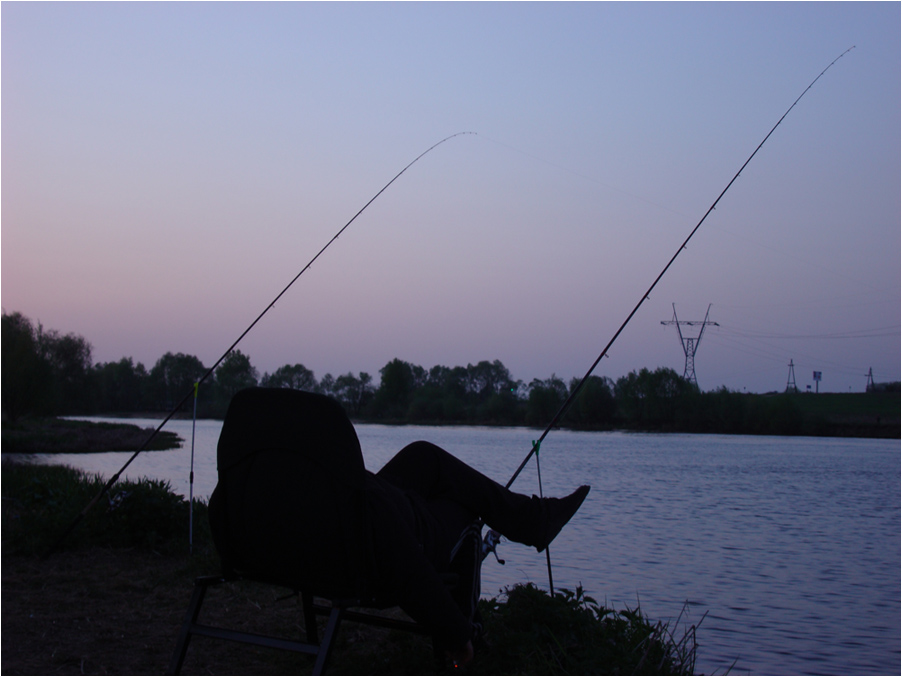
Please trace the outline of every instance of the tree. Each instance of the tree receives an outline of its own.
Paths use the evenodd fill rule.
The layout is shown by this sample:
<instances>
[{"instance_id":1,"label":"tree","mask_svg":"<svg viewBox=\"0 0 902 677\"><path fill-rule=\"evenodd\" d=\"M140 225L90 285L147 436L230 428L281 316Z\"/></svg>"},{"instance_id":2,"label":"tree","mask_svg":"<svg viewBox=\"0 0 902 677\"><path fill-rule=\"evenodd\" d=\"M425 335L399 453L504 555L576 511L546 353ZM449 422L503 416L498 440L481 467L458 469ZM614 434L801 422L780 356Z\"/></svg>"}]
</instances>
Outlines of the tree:
<instances>
[{"instance_id":1,"label":"tree","mask_svg":"<svg viewBox=\"0 0 902 677\"><path fill-rule=\"evenodd\" d=\"M373 398L373 410L378 417L396 419L404 418L407 414L414 392L418 386L426 382L426 372L422 368L396 358L387 363L380 371L381 377L380 385Z\"/></svg>"},{"instance_id":2,"label":"tree","mask_svg":"<svg viewBox=\"0 0 902 677\"><path fill-rule=\"evenodd\" d=\"M93 390L90 386L90 379L92 372L92 348L90 343L82 337L73 333L61 335L55 330L45 332L39 323L37 333L37 345L40 356L49 365L53 382L53 409L56 413L67 414L89 413L92 409Z\"/></svg>"},{"instance_id":3,"label":"tree","mask_svg":"<svg viewBox=\"0 0 902 677\"><path fill-rule=\"evenodd\" d=\"M258 382L258 372L251 364L249 357L236 349L228 354L216 370L214 375L220 403L227 405L237 392L245 388L256 386Z\"/></svg>"},{"instance_id":4,"label":"tree","mask_svg":"<svg viewBox=\"0 0 902 677\"><path fill-rule=\"evenodd\" d=\"M289 388L299 390L304 390L314 392L319 388L313 372L301 364L288 365L286 364L271 374L264 374L260 384L265 387L272 387Z\"/></svg>"},{"instance_id":5,"label":"tree","mask_svg":"<svg viewBox=\"0 0 902 677\"><path fill-rule=\"evenodd\" d=\"M136 366L132 359L123 357L118 362L102 363L95 366L94 371L98 390L97 403L99 410L103 412L130 412L142 410L146 405L146 394L148 387L149 376L143 364L139 362Z\"/></svg>"},{"instance_id":6,"label":"tree","mask_svg":"<svg viewBox=\"0 0 902 677\"><path fill-rule=\"evenodd\" d=\"M317 391L325 395L334 397L336 385L335 378L328 372L321 380Z\"/></svg>"},{"instance_id":7,"label":"tree","mask_svg":"<svg viewBox=\"0 0 902 677\"><path fill-rule=\"evenodd\" d=\"M582 389L576 397L564 421L580 426L593 426L608 425L612 422L616 409L616 403L613 392L614 384L608 377L593 376L588 377ZM579 379L573 378L570 384L570 394L579 385Z\"/></svg>"},{"instance_id":8,"label":"tree","mask_svg":"<svg viewBox=\"0 0 902 677\"><path fill-rule=\"evenodd\" d=\"M160 358L151 370L149 377L149 387L153 406L163 410L170 410L186 396L192 392L195 383L208 371L197 357L181 353L175 353L168 352Z\"/></svg>"},{"instance_id":9,"label":"tree","mask_svg":"<svg viewBox=\"0 0 902 677\"><path fill-rule=\"evenodd\" d=\"M561 408L568 395L567 389L562 379L553 374L549 379L544 380L534 379L529 386L529 393L526 412L526 422L530 425L540 425L549 423Z\"/></svg>"},{"instance_id":10,"label":"tree","mask_svg":"<svg viewBox=\"0 0 902 677\"><path fill-rule=\"evenodd\" d=\"M479 401L484 401L493 395L511 390L516 385L513 381L508 370L498 359L492 362L481 361L476 365L468 364L467 368L468 384L468 391L476 395Z\"/></svg>"},{"instance_id":11,"label":"tree","mask_svg":"<svg viewBox=\"0 0 902 677\"><path fill-rule=\"evenodd\" d=\"M356 377L350 372L335 379L334 395L342 404L350 416L358 416L372 395L374 391L371 385L372 378L368 373L360 372L359 377Z\"/></svg>"},{"instance_id":12,"label":"tree","mask_svg":"<svg viewBox=\"0 0 902 677\"><path fill-rule=\"evenodd\" d=\"M629 426L641 429L653 429L672 428L676 419L677 406L682 397L696 391L696 387L669 368L659 368L652 372L643 367L638 373L634 371L616 381L615 390L619 413Z\"/></svg>"},{"instance_id":13,"label":"tree","mask_svg":"<svg viewBox=\"0 0 902 677\"><path fill-rule=\"evenodd\" d=\"M472 418L479 421L498 423L513 423L519 415L518 410L520 404L517 391L520 384L512 379L509 371L499 359L492 362L483 360L475 365L469 364L466 369L466 393Z\"/></svg>"},{"instance_id":14,"label":"tree","mask_svg":"<svg viewBox=\"0 0 902 677\"><path fill-rule=\"evenodd\" d=\"M39 352L34 328L30 320L19 312L9 315L3 312L2 317L2 386L2 410L13 422L25 415L45 411L49 404L49 395L52 385L52 379L49 365L41 356Z\"/></svg>"},{"instance_id":15,"label":"tree","mask_svg":"<svg viewBox=\"0 0 902 677\"><path fill-rule=\"evenodd\" d=\"M426 385L434 388L445 395L451 395L457 397L462 401L467 397L468 379L468 372L466 368L459 366L452 368L440 365L435 365L428 373Z\"/></svg>"},{"instance_id":16,"label":"tree","mask_svg":"<svg viewBox=\"0 0 902 677\"><path fill-rule=\"evenodd\" d=\"M417 389L408 409L408 416L411 420L424 421L462 421L467 419L467 405L469 397L467 390L467 369L461 366L450 368L439 364L430 369L425 378L425 383Z\"/></svg>"}]
</instances>

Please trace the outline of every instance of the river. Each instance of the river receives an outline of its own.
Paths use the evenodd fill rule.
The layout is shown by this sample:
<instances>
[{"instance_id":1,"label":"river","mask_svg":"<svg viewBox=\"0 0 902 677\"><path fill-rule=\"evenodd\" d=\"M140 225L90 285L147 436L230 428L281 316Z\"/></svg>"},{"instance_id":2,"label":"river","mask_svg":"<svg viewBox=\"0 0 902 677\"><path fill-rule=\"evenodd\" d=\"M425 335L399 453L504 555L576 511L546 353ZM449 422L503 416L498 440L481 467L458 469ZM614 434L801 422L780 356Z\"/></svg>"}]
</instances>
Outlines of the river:
<instances>
[{"instance_id":1,"label":"river","mask_svg":"<svg viewBox=\"0 0 902 677\"><path fill-rule=\"evenodd\" d=\"M698 631L697 673L742 674L900 674L900 444L898 440L572 432L556 430L541 445L541 473L545 495L562 495L587 482L593 488L582 508L550 548L555 586L573 589L579 584L598 601L617 608L640 606L651 619L694 624L707 614ZM438 444L503 484L529 450L537 432L523 428L385 426L356 425L368 469L376 470L403 445L421 438ZM522 545L505 542L498 548L504 567L490 556L483 568L483 595L495 595L506 586L529 580L548 588L545 557ZM192 431L190 420L166 424L186 440L181 450L141 453L124 474L132 479L147 476L169 480L174 490L188 496ZM221 421L197 421L194 447L194 497L208 497L216 483L215 452ZM115 453L40 457L42 462L64 463L110 477L131 454ZM536 466L531 462L512 488L525 493L537 493ZM158 422L129 419L130 423L155 427Z\"/></svg>"}]
</instances>

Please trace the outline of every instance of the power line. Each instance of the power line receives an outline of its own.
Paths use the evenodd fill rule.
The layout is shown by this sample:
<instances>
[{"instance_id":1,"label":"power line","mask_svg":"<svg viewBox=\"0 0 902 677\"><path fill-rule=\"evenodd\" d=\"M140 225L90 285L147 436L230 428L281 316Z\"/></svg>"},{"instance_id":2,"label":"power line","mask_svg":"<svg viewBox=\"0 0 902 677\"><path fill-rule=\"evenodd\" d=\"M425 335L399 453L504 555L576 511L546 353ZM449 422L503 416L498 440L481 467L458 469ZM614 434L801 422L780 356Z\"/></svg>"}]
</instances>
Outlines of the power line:
<instances>
[{"instance_id":1,"label":"power line","mask_svg":"<svg viewBox=\"0 0 902 677\"><path fill-rule=\"evenodd\" d=\"M728 326L723 329L724 333L747 338L762 339L793 340L799 339L812 340L836 340L870 338L877 338L898 335L902 332L902 326L898 325L831 333L811 334L771 334L746 330L733 329Z\"/></svg>"}]
</instances>

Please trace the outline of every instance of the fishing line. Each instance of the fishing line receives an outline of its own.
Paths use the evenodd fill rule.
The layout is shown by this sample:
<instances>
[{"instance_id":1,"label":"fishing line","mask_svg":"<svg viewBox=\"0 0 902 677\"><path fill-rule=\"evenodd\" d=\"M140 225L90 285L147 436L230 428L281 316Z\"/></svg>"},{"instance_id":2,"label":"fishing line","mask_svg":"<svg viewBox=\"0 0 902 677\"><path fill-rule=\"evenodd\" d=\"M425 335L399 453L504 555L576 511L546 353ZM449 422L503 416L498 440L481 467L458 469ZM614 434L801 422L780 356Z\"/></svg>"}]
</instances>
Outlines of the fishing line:
<instances>
[{"instance_id":1,"label":"fishing line","mask_svg":"<svg viewBox=\"0 0 902 677\"><path fill-rule=\"evenodd\" d=\"M140 453L146 450L150 443L175 414L196 393L196 388L206 380L243 339L294 284L313 264L375 200L415 163L434 149L449 140L462 135L476 134L473 132L458 132L447 137L429 147L403 168L355 213L352 217L313 257L291 280L262 311L208 370L200 378L151 434L143 444L108 481L56 541L44 557L52 555L90 510L110 489L118 480L121 475Z\"/></svg>"},{"instance_id":2,"label":"fishing line","mask_svg":"<svg viewBox=\"0 0 902 677\"><path fill-rule=\"evenodd\" d=\"M569 409L598 364L646 300L667 271L719 202L751 161L790 112L813 86L837 61L854 48L854 46L846 50L832 61L805 89L784 113L751 154L711 205L650 286L590 367L583 378L573 390L533 446L505 486L509 488L520 474L527 463L538 450L541 443Z\"/></svg>"}]
</instances>

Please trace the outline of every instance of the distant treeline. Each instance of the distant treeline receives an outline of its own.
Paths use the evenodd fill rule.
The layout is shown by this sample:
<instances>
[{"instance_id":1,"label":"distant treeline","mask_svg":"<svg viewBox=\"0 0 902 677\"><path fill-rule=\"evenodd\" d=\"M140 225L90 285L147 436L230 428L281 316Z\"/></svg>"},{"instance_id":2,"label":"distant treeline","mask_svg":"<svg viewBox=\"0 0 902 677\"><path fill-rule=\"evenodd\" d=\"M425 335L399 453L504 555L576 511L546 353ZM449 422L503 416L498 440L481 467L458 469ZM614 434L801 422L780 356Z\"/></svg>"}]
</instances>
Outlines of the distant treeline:
<instances>
[{"instance_id":1,"label":"distant treeline","mask_svg":"<svg viewBox=\"0 0 902 677\"><path fill-rule=\"evenodd\" d=\"M222 418L233 394L248 386L284 387L321 392L339 400L354 420L399 423L547 426L579 381L566 382L555 375L526 383L514 379L500 360L454 367L437 365L428 370L396 358L382 367L378 386L367 373L322 376L319 380L303 364L285 365L261 377L247 355L236 349L215 369L213 376L200 386L197 408L199 418ZM195 383L208 369L196 356L166 352L150 369L128 357L115 362L93 364L90 344L81 336L44 330L20 313L2 314L2 406L4 418L13 420L25 416L154 413L169 412L191 392ZM761 434L816 434L811 417L800 408L797 395L751 396L723 389L704 393L669 368L643 369L614 380L592 375L559 424L564 427L600 430L610 429ZM195 403L191 397L182 408L189 415Z\"/></svg>"}]
</instances>

